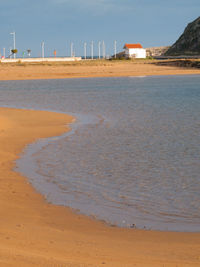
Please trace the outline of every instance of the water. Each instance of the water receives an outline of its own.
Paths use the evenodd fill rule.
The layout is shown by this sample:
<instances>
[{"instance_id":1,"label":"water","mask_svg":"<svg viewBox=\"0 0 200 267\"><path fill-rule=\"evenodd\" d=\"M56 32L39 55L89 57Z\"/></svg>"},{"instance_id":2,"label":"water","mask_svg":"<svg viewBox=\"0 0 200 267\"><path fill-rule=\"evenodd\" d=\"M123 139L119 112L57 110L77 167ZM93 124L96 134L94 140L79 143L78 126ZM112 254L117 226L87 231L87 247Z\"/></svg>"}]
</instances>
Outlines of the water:
<instances>
[{"instance_id":1,"label":"water","mask_svg":"<svg viewBox=\"0 0 200 267\"><path fill-rule=\"evenodd\" d=\"M134 224L139 228L179 231L200 231L200 91L200 76L190 76L158 77L140 77L49 80L19 81L0 82L0 106L59 111L75 115L78 119L74 125L72 132L66 134L61 138L52 138L42 141L36 145L29 146L24 156L17 163L19 171L27 176L36 189L44 195L48 201L56 204L69 206L84 214L91 215L112 224L124 227L130 227Z\"/></svg>"}]
</instances>

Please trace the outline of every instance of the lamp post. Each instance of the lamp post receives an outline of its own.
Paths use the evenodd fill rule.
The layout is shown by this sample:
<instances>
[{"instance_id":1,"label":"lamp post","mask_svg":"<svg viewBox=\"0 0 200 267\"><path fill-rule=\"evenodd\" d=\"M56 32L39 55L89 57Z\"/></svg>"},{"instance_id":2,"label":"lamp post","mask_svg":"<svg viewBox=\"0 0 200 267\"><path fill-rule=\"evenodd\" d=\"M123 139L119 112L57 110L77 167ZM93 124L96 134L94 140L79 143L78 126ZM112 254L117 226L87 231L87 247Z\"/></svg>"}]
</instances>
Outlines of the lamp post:
<instances>
[{"instance_id":1,"label":"lamp post","mask_svg":"<svg viewBox=\"0 0 200 267\"><path fill-rule=\"evenodd\" d=\"M93 53L94 55L93 51L94 43L92 40L91 45L91 58L93 61Z\"/></svg>"},{"instance_id":2,"label":"lamp post","mask_svg":"<svg viewBox=\"0 0 200 267\"><path fill-rule=\"evenodd\" d=\"M73 49L73 43L71 41L71 57L75 56L74 55L74 50L73 52L74 47Z\"/></svg>"},{"instance_id":3,"label":"lamp post","mask_svg":"<svg viewBox=\"0 0 200 267\"><path fill-rule=\"evenodd\" d=\"M101 42L99 40L98 44L98 48L99 56L99 60L101 57Z\"/></svg>"},{"instance_id":4,"label":"lamp post","mask_svg":"<svg viewBox=\"0 0 200 267\"><path fill-rule=\"evenodd\" d=\"M12 47L10 47L9 50L9 58L12 58L12 53L13 55L12 51ZM15 54L14 53L14 55L15 55Z\"/></svg>"},{"instance_id":5,"label":"lamp post","mask_svg":"<svg viewBox=\"0 0 200 267\"><path fill-rule=\"evenodd\" d=\"M13 35L13 49L16 50L16 34L17 33L13 32L9 34ZM16 58L16 54L14 52L14 58Z\"/></svg>"},{"instance_id":6,"label":"lamp post","mask_svg":"<svg viewBox=\"0 0 200 267\"><path fill-rule=\"evenodd\" d=\"M117 56L116 57L117 51L116 53L117 49L117 41L115 39L114 44L114 52L115 60Z\"/></svg>"},{"instance_id":7,"label":"lamp post","mask_svg":"<svg viewBox=\"0 0 200 267\"><path fill-rule=\"evenodd\" d=\"M103 40L102 45L103 58L105 59L106 57L105 42Z\"/></svg>"},{"instance_id":8,"label":"lamp post","mask_svg":"<svg viewBox=\"0 0 200 267\"><path fill-rule=\"evenodd\" d=\"M87 58L87 43L85 41L84 46L84 57L86 61Z\"/></svg>"},{"instance_id":9,"label":"lamp post","mask_svg":"<svg viewBox=\"0 0 200 267\"><path fill-rule=\"evenodd\" d=\"M41 45L42 51L42 58L44 58L44 40Z\"/></svg>"}]
</instances>

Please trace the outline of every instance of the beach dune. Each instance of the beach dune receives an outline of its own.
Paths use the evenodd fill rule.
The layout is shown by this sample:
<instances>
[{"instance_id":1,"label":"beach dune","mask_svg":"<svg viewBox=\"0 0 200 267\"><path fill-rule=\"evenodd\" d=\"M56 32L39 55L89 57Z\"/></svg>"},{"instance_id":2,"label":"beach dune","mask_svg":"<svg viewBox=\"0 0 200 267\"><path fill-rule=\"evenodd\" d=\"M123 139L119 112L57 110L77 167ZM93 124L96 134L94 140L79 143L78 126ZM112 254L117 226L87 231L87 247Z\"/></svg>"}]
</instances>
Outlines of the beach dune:
<instances>
[{"instance_id":1,"label":"beach dune","mask_svg":"<svg viewBox=\"0 0 200 267\"><path fill-rule=\"evenodd\" d=\"M36 192L27 179L14 171L15 161L23 150L27 144L34 142L38 139L47 137L60 135L66 131L70 130L69 123L73 122L74 118L68 115L44 111L23 110L4 108L0 108L0 205L0 266L96 266L112 266L116 267L121 266L155 267L162 266L169 267L173 266L182 267L200 266L200 233L185 233L150 231L131 229L125 229L108 226L104 223L83 215L75 214L70 208L48 204L43 196Z\"/></svg>"}]
</instances>

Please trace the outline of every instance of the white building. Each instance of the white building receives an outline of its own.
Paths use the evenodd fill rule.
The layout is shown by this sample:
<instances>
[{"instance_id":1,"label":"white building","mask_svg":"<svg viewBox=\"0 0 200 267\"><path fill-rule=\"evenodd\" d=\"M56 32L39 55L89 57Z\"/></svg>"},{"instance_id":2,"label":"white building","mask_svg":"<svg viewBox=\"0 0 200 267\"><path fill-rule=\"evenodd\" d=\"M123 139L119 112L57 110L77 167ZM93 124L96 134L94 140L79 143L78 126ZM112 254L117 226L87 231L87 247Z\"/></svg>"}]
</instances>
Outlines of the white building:
<instances>
[{"instance_id":1,"label":"white building","mask_svg":"<svg viewBox=\"0 0 200 267\"><path fill-rule=\"evenodd\" d=\"M125 57L128 58L146 58L146 49L143 48L141 44L126 44L124 45L125 53Z\"/></svg>"}]
</instances>

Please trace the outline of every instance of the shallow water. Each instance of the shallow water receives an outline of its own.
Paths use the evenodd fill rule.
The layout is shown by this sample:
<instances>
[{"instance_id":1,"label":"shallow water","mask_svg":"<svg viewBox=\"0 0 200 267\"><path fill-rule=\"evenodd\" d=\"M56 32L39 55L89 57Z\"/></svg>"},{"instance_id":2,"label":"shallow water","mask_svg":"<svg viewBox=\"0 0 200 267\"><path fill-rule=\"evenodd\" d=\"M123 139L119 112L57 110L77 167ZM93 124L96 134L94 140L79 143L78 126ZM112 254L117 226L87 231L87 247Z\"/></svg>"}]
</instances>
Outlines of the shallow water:
<instances>
[{"instance_id":1,"label":"shallow water","mask_svg":"<svg viewBox=\"0 0 200 267\"><path fill-rule=\"evenodd\" d=\"M69 206L85 214L94 216L112 224L125 227L130 227L134 224L139 228L182 231L200 231L200 91L200 76L192 76L156 77L149 77L105 78L82 79L45 80L0 82L0 106L7 106L48 110L70 113L78 118L78 122L74 124L72 132L65 135L61 138L50 138L28 148L23 158L17 162L19 171L29 177L31 182L39 192L45 195L48 201L57 204Z\"/></svg>"}]
</instances>

